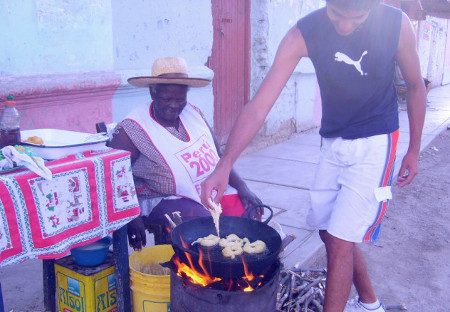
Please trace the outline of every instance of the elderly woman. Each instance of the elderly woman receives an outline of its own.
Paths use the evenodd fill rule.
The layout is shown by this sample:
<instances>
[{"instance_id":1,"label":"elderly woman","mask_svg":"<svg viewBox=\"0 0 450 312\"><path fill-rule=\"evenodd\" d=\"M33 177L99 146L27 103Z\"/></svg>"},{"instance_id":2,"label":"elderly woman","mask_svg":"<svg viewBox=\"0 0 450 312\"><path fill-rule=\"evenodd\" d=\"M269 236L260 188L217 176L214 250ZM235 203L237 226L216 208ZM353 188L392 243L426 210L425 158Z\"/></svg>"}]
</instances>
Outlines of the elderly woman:
<instances>
[{"instance_id":1,"label":"elderly woman","mask_svg":"<svg viewBox=\"0 0 450 312\"><path fill-rule=\"evenodd\" d=\"M142 215L128 224L128 235L130 246L137 250L146 244L145 228L159 228L165 229L169 224L164 214L171 216L173 212L180 211L182 220L186 221L197 217L210 216L210 212L200 202L200 184L213 170L219 159L220 150L213 132L205 120L199 109L187 102L187 93L190 87L202 87L209 84L211 80L189 77L186 62L181 58L161 58L154 61L151 77L136 77L128 79L129 84L139 87L148 87L152 102L136 108L118 125L109 147L131 151L132 169ZM246 184L233 170L230 175L229 195L221 202L224 215L229 215L260 218L260 211L256 208L261 202L248 188ZM170 242L168 234L155 243L165 243Z\"/></svg>"}]
</instances>

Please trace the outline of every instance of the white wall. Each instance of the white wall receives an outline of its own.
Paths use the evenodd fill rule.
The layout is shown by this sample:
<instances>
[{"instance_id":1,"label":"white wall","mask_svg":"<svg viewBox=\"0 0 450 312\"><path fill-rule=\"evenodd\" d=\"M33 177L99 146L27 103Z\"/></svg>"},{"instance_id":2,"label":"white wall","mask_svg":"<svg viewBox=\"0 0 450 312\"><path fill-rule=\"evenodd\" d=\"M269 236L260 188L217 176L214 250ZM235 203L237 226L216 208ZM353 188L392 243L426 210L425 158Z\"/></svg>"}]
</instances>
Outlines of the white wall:
<instances>
[{"instance_id":1,"label":"white wall","mask_svg":"<svg viewBox=\"0 0 450 312\"><path fill-rule=\"evenodd\" d=\"M113 32L114 47L113 45L114 66L123 78L122 85L117 91L113 99L113 119L119 122L135 106L150 99L148 89L131 87L126 83L126 79L132 76L146 75L150 77L152 63L156 58L168 56L180 56L185 58L189 66L195 67L205 64L211 54L213 37L212 26L211 1L186 0L180 1L153 0L149 1L135 0L112 0ZM201 109L204 113L208 121L212 124L213 118L213 105L214 101L211 86L199 89L191 89L188 94L188 100Z\"/></svg>"},{"instance_id":2,"label":"white wall","mask_svg":"<svg viewBox=\"0 0 450 312\"><path fill-rule=\"evenodd\" d=\"M424 20L425 21L415 22L416 32L418 36L417 40L418 50L422 75L425 76L427 75L428 66L430 54L430 51L432 40L431 41L432 25L428 21Z\"/></svg>"},{"instance_id":3,"label":"white wall","mask_svg":"<svg viewBox=\"0 0 450 312\"><path fill-rule=\"evenodd\" d=\"M447 34L445 52L445 59L443 69L444 67L443 79L442 85L449 84L450 82L450 38L448 37L450 33L450 24L447 20Z\"/></svg>"},{"instance_id":4,"label":"white wall","mask_svg":"<svg viewBox=\"0 0 450 312\"><path fill-rule=\"evenodd\" d=\"M203 65L211 54L213 33L212 32L211 1L175 1L176 5L168 6L166 1L162 0L143 1L139 0L118 0L112 2L114 49L114 65L123 78L123 84L113 99L113 120L121 120L132 107L149 99L148 89L138 89L127 86L125 78L136 75L150 75L150 65L156 57L171 55L183 55L191 65ZM252 75L251 96L255 92L270 67L280 41L290 27L294 25L300 17L325 4L325 1L311 0L298 1L288 0L251 0L251 21ZM262 131L264 135L275 135L284 124L293 121L294 125L293 131L303 130L317 125L314 107L317 96L312 66L305 60L305 65L298 67L267 119ZM190 101L201 108L210 124L213 125L213 99L212 86L200 89L191 89L188 95ZM299 100L302 104L299 109Z\"/></svg>"},{"instance_id":5,"label":"white wall","mask_svg":"<svg viewBox=\"0 0 450 312\"><path fill-rule=\"evenodd\" d=\"M430 55L427 72L427 76L432 82L434 81L435 85L441 85L443 81L443 75L445 56L445 52L447 32L447 20L436 18L431 18L432 30L432 43L430 47Z\"/></svg>"},{"instance_id":6,"label":"white wall","mask_svg":"<svg viewBox=\"0 0 450 312\"><path fill-rule=\"evenodd\" d=\"M151 65L156 58L164 56L182 56L192 66L205 64L212 48L212 26L211 1L185 0L180 1L150 0L116 0L112 1L96 0L23 0L7 1L1 0L0 5L0 31L2 43L0 47L0 87L7 88L16 94L26 93L35 96L42 90L46 90L51 82L52 89L69 90L73 88L81 89L88 85L95 86L104 74L121 79L121 84L115 93L112 100L113 121L119 121L136 105L150 99L147 89L131 88L126 81L128 77L139 75L151 75ZM208 120L212 123L213 117L213 101L212 86L201 89L191 89L187 98L203 110ZM21 85L21 76L30 77L31 84ZM60 80L58 75L64 75L64 81Z\"/></svg>"},{"instance_id":7,"label":"white wall","mask_svg":"<svg viewBox=\"0 0 450 312\"><path fill-rule=\"evenodd\" d=\"M325 5L325 1L311 0L296 1L290 0L255 0L251 2L252 6L251 24L252 30L252 95L255 93L269 69L274 59L279 43L290 28L294 26L299 19L314 10ZM318 125L317 110L315 109L317 102L316 81L313 68L309 59L303 59L297 67L268 116L260 135L266 136L275 135L283 126L291 126L293 131L301 131Z\"/></svg>"},{"instance_id":8,"label":"white wall","mask_svg":"<svg viewBox=\"0 0 450 312\"><path fill-rule=\"evenodd\" d=\"M0 1L0 32L1 36L0 55L0 76L6 76L71 73L76 73L111 70L113 66L111 17L111 6L110 1L93 0L62 1L58 0L16 0L14 1Z\"/></svg>"},{"instance_id":9,"label":"white wall","mask_svg":"<svg viewBox=\"0 0 450 312\"><path fill-rule=\"evenodd\" d=\"M33 96L46 88L58 89L58 82L63 91L77 88L81 90L87 86L96 89L97 85L117 87L111 81L118 78L121 82L112 99L112 109L113 121L119 121L135 106L149 99L148 90L129 86L125 80L131 76L151 74L151 66L156 57L177 55L185 57L190 66L204 65L211 54L213 37L211 6L211 0L91 0L0 0L0 30L2 43L0 47L0 91L11 88L20 93L20 88L28 88L28 96ZM287 31L298 19L325 4L324 0L251 0L251 96L255 93L273 61L279 43ZM293 131L300 131L318 125L318 95L314 72L309 59L304 59L298 66L269 115L261 132L262 135L274 135L287 125ZM449 50L445 51L448 21L428 17L426 22L420 23L419 50L423 74L439 83L443 76L443 63L449 63ZM213 92L211 86L201 89L193 89L188 93L189 100L202 109L208 121L213 124ZM64 79L57 80L51 75L64 75ZM24 85L22 76L30 77ZM103 103L109 103L111 99L105 98ZM112 77L109 81L101 77Z\"/></svg>"},{"instance_id":10,"label":"white wall","mask_svg":"<svg viewBox=\"0 0 450 312\"><path fill-rule=\"evenodd\" d=\"M418 50L420 61L422 75L432 81L433 85L438 86L442 84L449 83L443 78L450 75L450 68L444 64L446 64L446 58L450 58L450 53L447 42L449 33L449 25L448 20L427 16L426 20L415 23L416 30L418 35Z\"/></svg>"}]
</instances>

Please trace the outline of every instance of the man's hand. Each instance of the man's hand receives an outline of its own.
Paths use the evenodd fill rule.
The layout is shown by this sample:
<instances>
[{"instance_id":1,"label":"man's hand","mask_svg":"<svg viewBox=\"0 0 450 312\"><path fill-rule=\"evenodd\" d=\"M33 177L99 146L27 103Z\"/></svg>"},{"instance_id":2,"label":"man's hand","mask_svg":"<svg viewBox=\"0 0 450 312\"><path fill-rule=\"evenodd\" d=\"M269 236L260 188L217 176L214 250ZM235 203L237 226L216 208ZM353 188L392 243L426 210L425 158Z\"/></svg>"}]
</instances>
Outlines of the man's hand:
<instances>
[{"instance_id":1,"label":"man's hand","mask_svg":"<svg viewBox=\"0 0 450 312\"><path fill-rule=\"evenodd\" d=\"M202 204L206 207L210 209L215 209L210 205L209 200L212 199L218 205L221 201L224 193L228 185L229 171L221 169L218 165L213 172L201 183L201 198Z\"/></svg>"},{"instance_id":2,"label":"man's hand","mask_svg":"<svg viewBox=\"0 0 450 312\"><path fill-rule=\"evenodd\" d=\"M142 216L138 216L138 217L131 221L127 224L127 229L129 245L136 251L138 251L142 249L142 247L146 245L146 237L144 221Z\"/></svg>"},{"instance_id":3,"label":"man's hand","mask_svg":"<svg viewBox=\"0 0 450 312\"><path fill-rule=\"evenodd\" d=\"M407 152L407 153L403 159L401 167L398 174L396 186L403 187L411 183L416 175L418 174L418 162L419 154L417 153L413 153Z\"/></svg>"}]
</instances>

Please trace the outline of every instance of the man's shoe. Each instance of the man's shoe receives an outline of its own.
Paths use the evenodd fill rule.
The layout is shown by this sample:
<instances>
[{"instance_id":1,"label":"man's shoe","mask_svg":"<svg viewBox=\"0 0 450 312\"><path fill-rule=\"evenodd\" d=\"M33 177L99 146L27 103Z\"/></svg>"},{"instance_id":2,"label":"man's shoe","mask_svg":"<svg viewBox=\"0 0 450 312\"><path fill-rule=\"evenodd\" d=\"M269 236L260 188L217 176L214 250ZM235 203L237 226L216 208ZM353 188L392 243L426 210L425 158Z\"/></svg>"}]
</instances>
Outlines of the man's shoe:
<instances>
[{"instance_id":1,"label":"man's shoe","mask_svg":"<svg viewBox=\"0 0 450 312\"><path fill-rule=\"evenodd\" d=\"M357 296L356 295L355 299L350 299L352 300L347 301L346 308L345 306L344 312L386 312L386 311L382 303L380 303L380 305L378 308L374 309L368 309L363 306L359 300L359 297Z\"/></svg>"}]
</instances>

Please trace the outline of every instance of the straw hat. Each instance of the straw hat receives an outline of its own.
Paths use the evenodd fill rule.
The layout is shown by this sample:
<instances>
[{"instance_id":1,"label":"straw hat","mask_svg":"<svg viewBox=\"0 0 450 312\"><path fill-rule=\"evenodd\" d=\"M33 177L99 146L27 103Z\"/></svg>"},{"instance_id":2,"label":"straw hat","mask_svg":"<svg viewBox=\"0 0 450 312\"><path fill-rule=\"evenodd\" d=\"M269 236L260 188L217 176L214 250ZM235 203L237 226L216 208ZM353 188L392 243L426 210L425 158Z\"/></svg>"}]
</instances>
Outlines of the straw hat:
<instances>
[{"instance_id":1,"label":"straw hat","mask_svg":"<svg viewBox=\"0 0 450 312\"><path fill-rule=\"evenodd\" d=\"M188 72L188 68L185 60L180 57L166 57L162 58L156 59L152 67L152 76L148 76L132 77L127 80L131 85L138 87L147 87L153 84L176 84L187 85L193 87L202 87L208 85L211 81L211 79L189 77Z\"/></svg>"}]
</instances>

